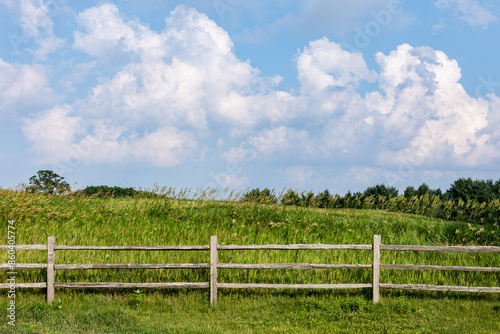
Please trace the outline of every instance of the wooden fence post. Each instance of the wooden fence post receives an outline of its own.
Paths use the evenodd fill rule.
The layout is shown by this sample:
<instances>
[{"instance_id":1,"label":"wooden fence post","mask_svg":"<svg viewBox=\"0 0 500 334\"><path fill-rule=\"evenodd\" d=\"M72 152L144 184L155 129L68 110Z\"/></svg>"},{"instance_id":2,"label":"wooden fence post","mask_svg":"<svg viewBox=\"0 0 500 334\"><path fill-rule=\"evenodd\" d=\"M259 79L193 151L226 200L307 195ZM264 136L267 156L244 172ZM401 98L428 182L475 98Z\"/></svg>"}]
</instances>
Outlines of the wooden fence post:
<instances>
[{"instance_id":1,"label":"wooden fence post","mask_svg":"<svg viewBox=\"0 0 500 334\"><path fill-rule=\"evenodd\" d=\"M210 290L210 302L212 306L216 306L217 300L217 267L218 261L217 244L218 246L217 236L211 236L210 241L210 284L209 282Z\"/></svg>"},{"instance_id":2,"label":"wooden fence post","mask_svg":"<svg viewBox=\"0 0 500 334\"><path fill-rule=\"evenodd\" d=\"M375 304L379 302L379 293L380 273L380 252L381 236L379 235L374 235L373 244L373 301Z\"/></svg>"},{"instance_id":3,"label":"wooden fence post","mask_svg":"<svg viewBox=\"0 0 500 334\"><path fill-rule=\"evenodd\" d=\"M52 305L54 298L54 287L55 273L54 269L55 257L55 236L48 236L47 243L47 304Z\"/></svg>"}]
</instances>

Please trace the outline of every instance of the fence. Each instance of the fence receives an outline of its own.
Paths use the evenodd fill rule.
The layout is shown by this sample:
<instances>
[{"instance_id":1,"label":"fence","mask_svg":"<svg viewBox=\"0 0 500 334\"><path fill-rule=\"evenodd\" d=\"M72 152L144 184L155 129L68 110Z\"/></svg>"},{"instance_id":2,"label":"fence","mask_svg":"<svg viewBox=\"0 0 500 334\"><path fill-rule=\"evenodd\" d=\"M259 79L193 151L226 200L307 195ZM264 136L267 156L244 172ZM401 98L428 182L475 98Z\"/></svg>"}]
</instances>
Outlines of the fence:
<instances>
[{"instance_id":1,"label":"fence","mask_svg":"<svg viewBox=\"0 0 500 334\"><path fill-rule=\"evenodd\" d=\"M447 266L429 265L394 264L380 264L380 257L381 251L414 251L433 252L500 253L500 247L492 246L437 246L385 245L381 244L381 235L374 235L373 244L359 245L294 244L290 245L218 245L217 236L211 236L209 245L185 246L78 246L56 245L54 236L48 236L47 245L16 245L15 250L47 250L47 263L18 263L14 264L4 263L0 264L0 270L14 270L47 269L47 282L35 283L19 283L14 286L18 288L47 288L47 303L52 304L56 288L194 288L209 289L211 305L216 305L218 288L238 289L243 288L274 289L346 289L373 288L373 303L379 303L379 289L396 289L442 291L473 292L485 292L500 293L500 287L441 286L417 284L396 284L380 283L380 269L418 270L446 270L467 271L500 272L500 267ZM360 269L373 269L372 282L359 284L265 284L243 283L222 283L217 281L217 269ZM325 264L291 263L242 264L234 263L218 263L218 251L229 251L232 250L373 250L373 264ZM86 283L55 283L55 270L104 269L200 269L202 268L210 269L209 282L176 282L154 283L104 283L100 282ZM59 250L79 250L138 251L210 251L210 263L143 264L55 264L55 253ZM12 284L6 283L1 283L0 288L10 288ZM11 249L11 246L0 246L0 249Z\"/></svg>"}]
</instances>

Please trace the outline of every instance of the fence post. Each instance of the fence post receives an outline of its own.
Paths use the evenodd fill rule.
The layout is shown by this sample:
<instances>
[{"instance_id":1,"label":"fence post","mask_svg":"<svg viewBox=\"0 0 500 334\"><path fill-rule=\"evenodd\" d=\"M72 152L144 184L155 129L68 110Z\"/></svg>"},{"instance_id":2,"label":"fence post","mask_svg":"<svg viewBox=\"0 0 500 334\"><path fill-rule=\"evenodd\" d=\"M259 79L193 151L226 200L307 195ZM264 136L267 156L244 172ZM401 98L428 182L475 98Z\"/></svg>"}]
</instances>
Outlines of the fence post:
<instances>
[{"instance_id":1,"label":"fence post","mask_svg":"<svg viewBox=\"0 0 500 334\"><path fill-rule=\"evenodd\" d=\"M54 286L55 274L54 270L55 254L55 236L48 236L47 243L47 304L52 305L54 298Z\"/></svg>"},{"instance_id":2,"label":"fence post","mask_svg":"<svg viewBox=\"0 0 500 334\"><path fill-rule=\"evenodd\" d=\"M373 244L373 301L376 305L379 301L379 293L380 273L380 252L381 236L379 235L374 235Z\"/></svg>"},{"instance_id":3,"label":"fence post","mask_svg":"<svg viewBox=\"0 0 500 334\"><path fill-rule=\"evenodd\" d=\"M210 284L209 282L210 290L210 302L212 306L215 306L217 302L217 265L218 259L217 246L218 242L217 240L217 236L211 236L210 241Z\"/></svg>"}]
</instances>

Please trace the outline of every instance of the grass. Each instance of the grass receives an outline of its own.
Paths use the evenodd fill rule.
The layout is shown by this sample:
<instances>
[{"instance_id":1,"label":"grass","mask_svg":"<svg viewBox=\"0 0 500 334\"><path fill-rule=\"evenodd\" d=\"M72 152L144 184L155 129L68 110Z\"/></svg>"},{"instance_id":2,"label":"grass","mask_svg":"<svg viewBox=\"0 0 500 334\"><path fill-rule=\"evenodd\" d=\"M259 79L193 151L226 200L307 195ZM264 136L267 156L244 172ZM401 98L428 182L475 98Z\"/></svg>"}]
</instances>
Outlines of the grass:
<instances>
[{"instance_id":1,"label":"grass","mask_svg":"<svg viewBox=\"0 0 500 334\"><path fill-rule=\"evenodd\" d=\"M379 305L373 305L366 294L352 294L346 291L336 292L289 291L285 293L279 291L269 292L222 292L219 301L219 307L211 308L207 302L207 292L198 291L150 292L137 297L132 293L120 291L114 293L104 292L62 291L52 307L45 304L44 294L22 293L19 297L21 306L17 315L19 319L16 328L0 324L1 333L176 333L464 333L500 333L500 302L476 295L430 293L425 295L409 293L402 295L396 293L386 297ZM3 298L0 304L3 310L6 304Z\"/></svg>"},{"instance_id":2,"label":"grass","mask_svg":"<svg viewBox=\"0 0 500 334\"><path fill-rule=\"evenodd\" d=\"M299 291L220 290L218 308L212 309L208 304L208 292L192 290L121 291L56 289L56 301L51 308L44 303L45 293L42 289L17 290L17 332L62 333L256 333L378 332L385 333L424 332L469 332L500 333L500 299L498 294L464 294L381 290L381 304L373 305L370 300L371 290ZM291 243L372 244L373 234L381 234L383 244L444 245L500 245L500 231L496 225L484 226L438 220L420 216L371 210L313 209L233 202L176 200L167 198L95 199L77 196L64 197L35 195L0 189L0 230L7 231L7 220L15 220L16 244L45 244L48 235L56 235L56 244L79 245L207 245L210 235L217 235L221 244L287 244ZM219 274L219 282L291 283L371 283L371 270L221 270ZM56 272L56 282L204 282L208 281L208 270L62 270ZM285 262L306 263L371 263L372 251L219 251L220 262L247 263ZM56 251L56 263L155 263L208 262L209 252L146 252ZM476 286L499 286L500 273L382 270L380 282ZM500 267L500 257L496 254L461 254L382 251L382 263L457 265ZM47 254L42 251L17 251L16 263L45 263ZM16 282L44 282L46 277L44 269L18 272ZM0 324L0 332L14 332L5 321ZM0 298L0 309L6 309L8 298L3 294ZM2 252L2 263L7 261L7 252ZM2 281L6 283L6 273L2 271Z\"/></svg>"}]
</instances>

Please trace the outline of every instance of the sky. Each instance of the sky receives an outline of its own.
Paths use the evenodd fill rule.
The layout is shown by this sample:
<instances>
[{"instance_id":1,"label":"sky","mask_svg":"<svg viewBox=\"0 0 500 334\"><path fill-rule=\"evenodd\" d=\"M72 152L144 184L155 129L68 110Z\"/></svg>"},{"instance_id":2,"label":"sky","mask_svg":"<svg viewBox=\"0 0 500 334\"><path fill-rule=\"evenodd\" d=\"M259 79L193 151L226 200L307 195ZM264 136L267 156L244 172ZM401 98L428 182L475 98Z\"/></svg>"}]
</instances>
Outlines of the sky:
<instances>
[{"instance_id":1,"label":"sky","mask_svg":"<svg viewBox=\"0 0 500 334\"><path fill-rule=\"evenodd\" d=\"M150 189L154 187L244 189L257 188L312 190L343 194L379 184L394 186L402 193L407 186L425 184L444 191L459 177L500 180L500 42L500 2L493 0L443 0L421 1L391 0L194 0L190 1L138 0L0 0L0 188L15 187L26 182L39 170L53 170L76 189L92 185L104 185Z\"/></svg>"}]
</instances>

